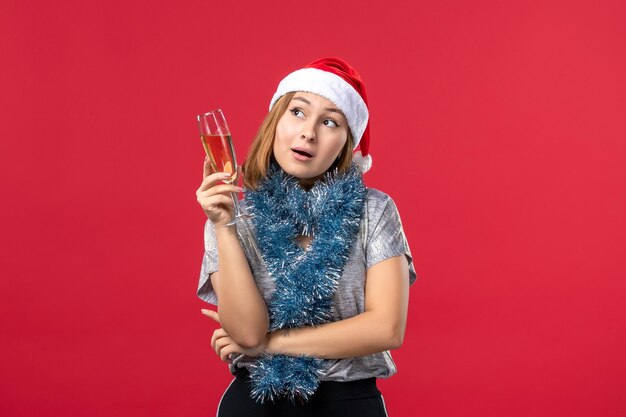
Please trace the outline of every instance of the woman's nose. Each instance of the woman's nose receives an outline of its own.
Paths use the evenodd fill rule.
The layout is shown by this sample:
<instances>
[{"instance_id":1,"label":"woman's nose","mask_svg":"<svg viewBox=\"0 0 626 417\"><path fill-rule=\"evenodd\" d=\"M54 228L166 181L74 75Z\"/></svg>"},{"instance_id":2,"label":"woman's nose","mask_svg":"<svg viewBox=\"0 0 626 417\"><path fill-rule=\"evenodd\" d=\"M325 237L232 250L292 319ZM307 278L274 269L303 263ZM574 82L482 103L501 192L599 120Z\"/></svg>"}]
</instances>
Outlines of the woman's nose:
<instances>
[{"instance_id":1,"label":"woman's nose","mask_svg":"<svg viewBox=\"0 0 626 417\"><path fill-rule=\"evenodd\" d=\"M310 123L304 123L302 127L301 136L301 138L307 140L305 141L311 142L315 140L316 136L315 130L313 125Z\"/></svg>"}]
</instances>

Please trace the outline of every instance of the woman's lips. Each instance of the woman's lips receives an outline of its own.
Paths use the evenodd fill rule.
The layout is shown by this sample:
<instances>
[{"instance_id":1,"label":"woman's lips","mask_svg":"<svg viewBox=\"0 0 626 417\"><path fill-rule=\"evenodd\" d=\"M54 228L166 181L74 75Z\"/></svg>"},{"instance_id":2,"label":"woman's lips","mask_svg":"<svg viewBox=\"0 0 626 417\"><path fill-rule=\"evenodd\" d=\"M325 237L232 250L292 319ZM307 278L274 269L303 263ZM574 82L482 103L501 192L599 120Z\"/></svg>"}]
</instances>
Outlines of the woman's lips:
<instances>
[{"instance_id":1,"label":"woman's lips","mask_svg":"<svg viewBox=\"0 0 626 417\"><path fill-rule=\"evenodd\" d=\"M292 154L295 159L299 161L308 161L312 159L313 157L311 154L305 151L300 149L294 148L295 149L290 149L292 150Z\"/></svg>"}]
</instances>

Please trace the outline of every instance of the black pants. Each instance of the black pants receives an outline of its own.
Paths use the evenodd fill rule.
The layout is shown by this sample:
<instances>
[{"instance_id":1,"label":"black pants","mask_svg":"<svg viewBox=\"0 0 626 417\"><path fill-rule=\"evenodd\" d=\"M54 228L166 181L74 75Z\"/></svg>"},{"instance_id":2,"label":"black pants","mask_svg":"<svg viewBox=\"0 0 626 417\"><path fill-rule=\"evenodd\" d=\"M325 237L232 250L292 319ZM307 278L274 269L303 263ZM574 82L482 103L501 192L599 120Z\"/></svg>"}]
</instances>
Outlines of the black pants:
<instances>
[{"instance_id":1,"label":"black pants","mask_svg":"<svg viewBox=\"0 0 626 417\"><path fill-rule=\"evenodd\" d=\"M289 417L293 416L302 417L347 417L351 416L368 417L386 417L387 415L381 394L376 385L376 378L345 382L323 381L314 395L305 403L293 403L288 399L283 399L273 403L269 402L262 404L255 402L250 396L250 379L249 374L245 369L241 369L235 376L234 380L226 390L219 404L217 417Z\"/></svg>"}]
</instances>

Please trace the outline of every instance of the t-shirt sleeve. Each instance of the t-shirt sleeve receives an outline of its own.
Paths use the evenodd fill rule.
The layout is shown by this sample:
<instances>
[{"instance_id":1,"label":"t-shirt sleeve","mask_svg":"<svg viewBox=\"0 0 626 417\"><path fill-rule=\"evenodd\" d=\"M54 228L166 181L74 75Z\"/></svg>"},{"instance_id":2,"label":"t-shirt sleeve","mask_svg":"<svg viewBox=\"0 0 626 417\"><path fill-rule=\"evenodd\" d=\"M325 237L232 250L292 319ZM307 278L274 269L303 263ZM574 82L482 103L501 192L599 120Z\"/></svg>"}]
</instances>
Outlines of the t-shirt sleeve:
<instances>
[{"instance_id":1,"label":"t-shirt sleeve","mask_svg":"<svg viewBox=\"0 0 626 417\"><path fill-rule=\"evenodd\" d=\"M393 200L384 194L385 198L380 199L373 204L372 215L369 220L368 233L368 237L366 247L366 265L367 269L380 262L393 257L401 255L405 255L409 266L409 283L411 284L416 280L417 276L414 269L413 260L397 208Z\"/></svg>"},{"instance_id":2,"label":"t-shirt sleeve","mask_svg":"<svg viewBox=\"0 0 626 417\"><path fill-rule=\"evenodd\" d=\"M204 246L205 250L202 262L197 294L201 299L211 304L217 305L217 297L212 285L210 278L210 275L218 270L218 258L217 243L213 223L207 219L204 229Z\"/></svg>"}]
</instances>

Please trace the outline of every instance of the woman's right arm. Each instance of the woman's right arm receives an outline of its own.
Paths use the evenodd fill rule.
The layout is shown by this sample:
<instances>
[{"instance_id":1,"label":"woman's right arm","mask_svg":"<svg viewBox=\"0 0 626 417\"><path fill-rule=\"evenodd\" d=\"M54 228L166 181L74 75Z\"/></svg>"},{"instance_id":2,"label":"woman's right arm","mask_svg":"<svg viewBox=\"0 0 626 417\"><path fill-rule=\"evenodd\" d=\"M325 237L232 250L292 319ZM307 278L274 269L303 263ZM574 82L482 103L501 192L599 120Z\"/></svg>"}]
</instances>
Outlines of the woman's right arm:
<instances>
[{"instance_id":1,"label":"woman's right arm","mask_svg":"<svg viewBox=\"0 0 626 417\"><path fill-rule=\"evenodd\" d=\"M211 173L210 164L205 159L203 181L196 193L198 202L214 226L218 253L218 271L211 274L210 279L218 300L218 308L221 324L224 329L236 343L245 348L252 348L264 343L269 324L267 309L250 269L248 262L237 235L236 226L226 226L233 218L233 204L229 193L242 191L233 184L223 184L221 180L228 178L231 174L217 173Z\"/></svg>"}]
</instances>

